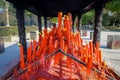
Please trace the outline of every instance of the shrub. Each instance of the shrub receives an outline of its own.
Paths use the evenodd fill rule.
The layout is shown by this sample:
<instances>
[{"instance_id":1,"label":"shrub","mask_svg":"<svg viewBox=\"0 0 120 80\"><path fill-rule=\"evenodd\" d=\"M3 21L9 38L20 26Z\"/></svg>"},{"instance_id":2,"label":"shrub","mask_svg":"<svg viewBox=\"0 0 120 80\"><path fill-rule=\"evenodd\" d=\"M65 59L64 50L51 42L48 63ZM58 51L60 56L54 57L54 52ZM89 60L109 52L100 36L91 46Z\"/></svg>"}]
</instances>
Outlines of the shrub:
<instances>
[{"instance_id":1,"label":"shrub","mask_svg":"<svg viewBox=\"0 0 120 80\"><path fill-rule=\"evenodd\" d=\"M9 36L18 35L18 27L14 26L6 27L7 26L3 26L1 27L0 28L0 36ZM36 31L37 29L37 27L35 26L28 26L24 27L26 28L26 33L33 31Z\"/></svg>"}]
</instances>

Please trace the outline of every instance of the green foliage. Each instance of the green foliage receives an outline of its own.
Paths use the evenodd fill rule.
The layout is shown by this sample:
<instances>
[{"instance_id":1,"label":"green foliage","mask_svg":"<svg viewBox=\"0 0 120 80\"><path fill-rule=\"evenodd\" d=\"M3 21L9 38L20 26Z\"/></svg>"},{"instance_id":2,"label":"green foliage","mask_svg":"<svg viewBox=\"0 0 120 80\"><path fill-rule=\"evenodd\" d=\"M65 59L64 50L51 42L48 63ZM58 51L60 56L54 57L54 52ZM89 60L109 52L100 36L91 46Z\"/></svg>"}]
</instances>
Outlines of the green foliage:
<instances>
[{"instance_id":1,"label":"green foliage","mask_svg":"<svg viewBox=\"0 0 120 80\"><path fill-rule=\"evenodd\" d=\"M14 26L6 27L7 26L3 26L1 27L0 28L0 36L7 36L18 35L18 27ZM35 26L29 26L25 27L26 29L26 33L33 31L36 31L37 29L37 27Z\"/></svg>"},{"instance_id":2,"label":"green foliage","mask_svg":"<svg viewBox=\"0 0 120 80\"><path fill-rule=\"evenodd\" d=\"M1 27L0 30L0 36L9 36L10 35L9 32L9 28L5 27Z\"/></svg>"},{"instance_id":3,"label":"green foliage","mask_svg":"<svg viewBox=\"0 0 120 80\"><path fill-rule=\"evenodd\" d=\"M57 17L53 17L52 20L53 23L57 23L58 20Z\"/></svg>"},{"instance_id":4,"label":"green foliage","mask_svg":"<svg viewBox=\"0 0 120 80\"><path fill-rule=\"evenodd\" d=\"M37 16L28 11L25 11L25 16L24 14L25 20L25 25L27 26L31 26L36 25L34 26L38 25Z\"/></svg>"},{"instance_id":5,"label":"green foliage","mask_svg":"<svg viewBox=\"0 0 120 80\"><path fill-rule=\"evenodd\" d=\"M110 16L112 17L111 20L111 24L113 25L120 26L120 0L112 0L112 1L108 3L106 7L107 11L108 11L112 12L109 14L113 14Z\"/></svg>"},{"instance_id":6,"label":"green foliage","mask_svg":"<svg viewBox=\"0 0 120 80\"><path fill-rule=\"evenodd\" d=\"M108 3L106 7L108 11L109 10L113 12L120 12L120 0L112 0L112 1Z\"/></svg>"},{"instance_id":7,"label":"green foliage","mask_svg":"<svg viewBox=\"0 0 120 80\"><path fill-rule=\"evenodd\" d=\"M103 15L102 24L104 26L108 26L110 23L111 18L108 13L104 13Z\"/></svg>"},{"instance_id":8,"label":"green foliage","mask_svg":"<svg viewBox=\"0 0 120 80\"><path fill-rule=\"evenodd\" d=\"M120 31L120 27L112 26L106 26L106 28L105 26L103 30L107 30L114 31L118 31L119 32Z\"/></svg>"},{"instance_id":9,"label":"green foliage","mask_svg":"<svg viewBox=\"0 0 120 80\"><path fill-rule=\"evenodd\" d=\"M5 7L5 0L0 0L0 8L4 9Z\"/></svg>"},{"instance_id":10,"label":"green foliage","mask_svg":"<svg viewBox=\"0 0 120 80\"><path fill-rule=\"evenodd\" d=\"M114 16L109 15L109 13L105 13L103 14L102 25L105 26L120 26L120 18L119 20L117 16L117 18Z\"/></svg>"},{"instance_id":11,"label":"green foliage","mask_svg":"<svg viewBox=\"0 0 120 80\"><path fill-rule=\"evenodd\" d=\"M27 33L33 31L37 31L38 29L38 27L36 26L26 26L25 29L26 27L26 31Z\"/></svg>"},{"instance_id":12,"label":"green foliage","mask_svg":"<svg viewBox=\"0 0 120 80\"><path fill-rule=\"evenodd\" d=\"M82 25L91 24L93 21L94 17L92 16L94 16L94 12L93 11L89 11L91 12L88 12L84 14L83 13L82 20Z\"/></svg>"}]
</instances>

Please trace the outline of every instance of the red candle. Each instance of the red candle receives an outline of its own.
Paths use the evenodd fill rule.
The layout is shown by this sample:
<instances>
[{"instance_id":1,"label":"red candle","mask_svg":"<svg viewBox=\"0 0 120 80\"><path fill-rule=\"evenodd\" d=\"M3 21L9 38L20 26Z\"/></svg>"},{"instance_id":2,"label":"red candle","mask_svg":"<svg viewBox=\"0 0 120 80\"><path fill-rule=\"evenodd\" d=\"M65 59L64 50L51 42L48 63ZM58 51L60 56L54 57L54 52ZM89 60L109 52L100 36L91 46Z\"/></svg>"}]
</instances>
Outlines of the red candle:
<instances>
[{"instance_id":1,"label":"red candle","mask_svg":"<svg viewBox=\"0 0 120 80\"><path fill-rule=\"evenodd\" d=\"M24 52L23 47L24 46L20 45L20 68L23 69L25 68L24 57Z\"/></svg>"},{"instance_id":2,"label":"red candle","mask_svg":"<svg viewBox=\"0 0 120 80\"><path fill-rule=\"evenodd\" d=\"M69 21L70 23L69 22L70 26L70 32L72 29L72 17L71 13L68 13L67 16L69 17Z\"/></svg>"},{"instance_id":3,"label":"red candle","mask_svg":"<svg viewBox=\"0 0 120 80\"><path fill-rule=\"evenodd\" d=\"M89 73L92 66L93 54L93 43L91 42L89 43L90 51L88 55L88 66L87 64L88 71L87 72Z\"/></svg>"},{"instance_id":4,"label":"red candle","mask_svg":"<svg viewBox=\"0 0 120 80\"><path fill-rule=\"evenodd\" d=\"M58 48L58 40L55 40L54 47L55 49Z\"/></svg>"},{"instance_id":5,"label":"red candle","mask_svg":"<svg viewBox=\"0 0 120 80\"><path fill-rule=\"evenodd\" d=\"M93 54L93 42L91 41L90 43L89 41L90 53Z\"/></svg>"},{"instance_id":6,"label":"red candle","mask_svg":"<svg viewBox=\"0 0 120 80\"><path fill-rule=\"evenodd\" d=\"M97 41L95 44L96 49L99 49L100 45L99 41L98 43Z\"/></svg>"},{"instance_id":7,"label":"red candle","mask_svg":"<svg viewBox=\"0 0 120 80\"><path fill-rule=\"evenodd\" d=\"M53 49L53 38L54 37L50 36L49 45L49 53L52 53Z\"/></svg>"},{"instance_id":8,"label":"red candle","mask_svg":"<svg viewBox=\"0 0 120 80\"><path fill-rule=\"evenodd\" d=\"M60 30L62 26L62 12L58 12L58 30Z\"/></svg>"},{"instance_id":9,"label":"red candle","mask_svg":"<svg viewBox=\"0 0 120 80\"><path fill-rule=\"evenodd\" d=\"M33 52L34 58L36 55L36 51L37 43L34 39L33 42Z\"/></svg>"},{"instance_id":10,"label":"red candle","mask_svg":"<svg viewBox=\"0 0 120 80\"><path fill-rule=\"evenodd\" d=\"M47 44L47 37L44 37L42 40L40 47L40 52L41 54L43 49Z\"/></svg>"},{"instance_id":11,"label":"red candle","mask_svg":"<svg viewBox=\"0 0 120 80\"><path fill-rule=\"evenodd\" d=\"M30 45L27 50L28 51L27 54L27 61L28 63L32 61L31 60L32 49L31 45Z\"/></svg>"},{"instance_id":12,"label":"red candle","mask_svg":"<svg viewBox=\"0 0 120 80\"><path fill-rule=\"evenodd\" d=\"M88 75L90 72L90 70L92 66L92 58L90 54L88 57L87 71Z\"/></svg>"},{"instance_id":13,"label":"red candle","mask_svg":"<svg viewBox=\"0 0 120 80\"><path fill-rule=\"evenodd\" d=\"M99 61L101 65L102 63L102 52L103 51L99 50Z\"/></svg>"},{"instance_id":14,"label":"red candle","mask_svg":"<svg viewBox=\"0 0 120 80\"><path fill-rule=\"evenodd\" d=\"M70 43L70 30L71 32L70 28L70 24L69 21L70 23L69 18L70 17L66 16L64 21L65 23L65 25L64 25L66 29L66 36L68 47Z\"/></svg>"},{"instance_id":15,"label":"red candle","mask_svg":"<svg viewBox=\"0 0 120 80\"><path fill-rule=\"evenodd\" d=\"M44 31L44 37L47 37L48 31L46 28Z\"/></svg>"}]
</instances>

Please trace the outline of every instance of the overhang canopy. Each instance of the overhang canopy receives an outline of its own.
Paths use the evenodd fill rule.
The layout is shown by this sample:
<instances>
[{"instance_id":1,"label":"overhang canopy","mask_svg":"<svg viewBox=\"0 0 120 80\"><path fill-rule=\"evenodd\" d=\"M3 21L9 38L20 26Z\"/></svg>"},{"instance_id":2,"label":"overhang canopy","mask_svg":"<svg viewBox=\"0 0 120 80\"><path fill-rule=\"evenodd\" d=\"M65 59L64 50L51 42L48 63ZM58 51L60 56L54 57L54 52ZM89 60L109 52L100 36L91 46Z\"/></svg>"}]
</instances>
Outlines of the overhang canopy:
<instances>
[{"instance_id":1,"label":"overhang canopy","mask_svg":"<svg viewBox=\"0 0 120 80\"><path fill-rule=\"evenodd\" d=\"M101 5L101 4L105 4L107 2L111 0L23 0L25 1L21 0L6 0L10 2L15 6L13 7L18 7L23 8L35 14L39 15L43 15L49 17L57 16L57 13L60 12L67 13L69 12L73 14L79 14L81 13L83 9L90 7L93 9L94 8Z\"/></svg>"}]
</instances>

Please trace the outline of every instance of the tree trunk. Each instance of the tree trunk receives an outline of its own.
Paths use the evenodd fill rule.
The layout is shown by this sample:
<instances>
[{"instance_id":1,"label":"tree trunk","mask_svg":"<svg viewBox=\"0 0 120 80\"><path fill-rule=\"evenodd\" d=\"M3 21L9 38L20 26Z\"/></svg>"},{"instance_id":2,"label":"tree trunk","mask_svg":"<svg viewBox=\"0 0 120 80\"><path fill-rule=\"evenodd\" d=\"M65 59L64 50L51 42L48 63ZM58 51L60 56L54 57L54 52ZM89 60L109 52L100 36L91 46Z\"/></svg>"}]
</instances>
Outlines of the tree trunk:
<instances>
[{"instance_id":1,"label":"tree trunk","mask_svg":"<svg viewBox=\"0 0 120 80\"><path fill-rule=\"evenodd\" d=\"M6 0L5 4L6 2L6 26L9 27L10 26L9 21L9 11L8 13L9 5L9 4Z\"/></svg>"},{"instance_id":2,"label":"tree trunk","mask_svg":"<svg viewBox=\"0 0 120 80\"><path fill-rule=\"evenodd\" d=\"M103 7L99 7L98 9L98 6L95 10L95 15L94 28L94 36L93 41L94 45L96 42L100 42L100 37L102 24L102 17Z\"/></svg>"}]
</instances>

